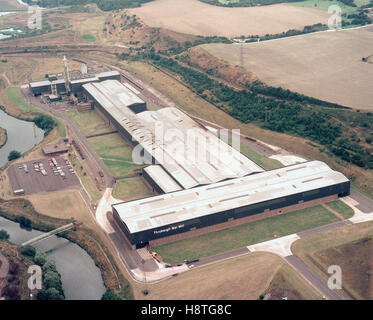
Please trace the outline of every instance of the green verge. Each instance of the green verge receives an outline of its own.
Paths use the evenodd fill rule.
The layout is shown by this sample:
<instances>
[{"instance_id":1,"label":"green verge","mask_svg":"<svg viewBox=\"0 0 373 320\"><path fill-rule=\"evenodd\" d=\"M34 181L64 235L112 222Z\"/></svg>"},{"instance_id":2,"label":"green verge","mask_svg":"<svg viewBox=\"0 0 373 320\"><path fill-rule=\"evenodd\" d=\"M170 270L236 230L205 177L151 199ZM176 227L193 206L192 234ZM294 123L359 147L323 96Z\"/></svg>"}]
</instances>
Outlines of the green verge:
<instances>
[{"instance_id":1,"label":"green verge","mask_svg":"<svg viewBox=\"0 0 373 320\"><path fill-rule=\"evenodd\" d=\"M185 259L195 259L210 256L233 249L246 246L306 230L335 222L341 220L332 213L320 205L283 214L233 227L212 232L194 237L173 242L161 245L154 248L157 253L168 263L177 263L181 262Z\"/></svg>"},{"instance_id":2,"label":"green verge","mask_svg":"<svg viewBox=\"0 0 373 320\"><path fill-rule=\"evenodd\" d=\"M40 113L40 110L37 109L32 106L26 102L23 96L18 87L10 87L6 89L6 93L8 97L9 100L14 103L21 107L22 111L27 112L35 112Z\"/></svg>"},{"instance_id":3,"label":"green verge","mask_svg":"<svg viewBox=\"0 0 373 320\"><path fill-rule=\"evenodd\" d=\"M116 181L113 191L113 197L117 199L125 201L139 199L146 197L153 195L152 194L151 190L147 187L140 177L130 177L132 178L127 178Z\"/></svg>"},{"instance_id":4,"label":"green verge","mask_svg":"<svg viewBox=\"0 0 373 320\"><path fill-rule=\"evenodd\" d=\"M327 206L336 211L340 214L346 219L347 219L351 218L354 214L354 213L353 209L346 204L340 200L336 200L331 202L326 203Z\"/></svg>"},{"instance_id":5,"label":"green verge","mask_svg":"<svg viewBox=\"0 0 373 320\"><path fill-rule=\"evenodd\" d=\"M241 143L240 152L248 158L253 161L264 169L266 170L270 170L280 168L285 166L282 163L277 160L268 158L269 157L262 156L249 147L242 144Z\"/></svg>"}]
</instances>

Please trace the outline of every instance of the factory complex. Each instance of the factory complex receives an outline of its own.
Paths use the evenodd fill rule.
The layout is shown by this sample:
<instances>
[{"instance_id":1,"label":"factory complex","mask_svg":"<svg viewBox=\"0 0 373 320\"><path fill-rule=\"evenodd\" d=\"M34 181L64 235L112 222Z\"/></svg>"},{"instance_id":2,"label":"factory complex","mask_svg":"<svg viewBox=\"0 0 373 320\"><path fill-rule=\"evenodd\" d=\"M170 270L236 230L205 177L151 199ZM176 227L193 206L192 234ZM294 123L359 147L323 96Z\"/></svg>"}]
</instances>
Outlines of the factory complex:
<instances>
[{"instance_id":1,"label":"factory complex","mask_svg":"<svg viewBox=\"0 0 373 320\"><path fill-rule=\"evenodd\" d=\"M141 173L146 183L157 195L143 199L119 203L112 206L114 220L132 246L138 248L149 244L153 245L244 223L255 217L257 219L296 210L302 207L350 194L350 181L342 174L333 170L321 161L309 161L277 169L266 171L253 161L249 159L198 122L176 107L162 108L156 111L148 110L146 102L139 97L139 92L122 83L120 73L116 71L108 71L79 79L70 80L65 59L65 79L47 80L29 84L33 95L48 94L56 95L64 92L71 93L83 99L89 108L93 108L128 142L133 146L132 161L138 164L146 164ZM53 146L43 152L47 154L65 151L58 146Z\"/></svg>"}]
</instances>

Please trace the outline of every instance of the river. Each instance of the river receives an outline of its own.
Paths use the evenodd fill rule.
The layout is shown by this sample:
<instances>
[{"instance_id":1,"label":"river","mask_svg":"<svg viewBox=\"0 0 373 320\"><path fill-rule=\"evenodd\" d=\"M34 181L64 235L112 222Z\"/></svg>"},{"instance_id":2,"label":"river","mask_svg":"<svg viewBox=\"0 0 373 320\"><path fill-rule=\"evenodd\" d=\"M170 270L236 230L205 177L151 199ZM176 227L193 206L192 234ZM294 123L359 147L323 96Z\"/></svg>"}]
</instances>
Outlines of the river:
<instances>
[{"instance_id":1,"label":"river","mask_svg":"<svg viewBox=\"0 0 373 320\"><path fill-rule=\"evenodd\" d=\"M88 255L86 251L81 248L77 245L63 238L53 237L33 245L37 251L46 253L48 260L55 260L57 269L60 273L66 300L99 300L106 289L104 285L100 270L94 263L93 259ZM32 238L42 234L43 233L35 230L30 231L20 228L19 224L4 218L0 216L0 230L5 229L10 235L9 241L19 245Z\"/></svg>"},{"instance_id":2,"label":"river","mask_svg":"<svg viewBox=\"0 0 373 320\"><path fill-rule=\"evenodd\" d=\"M4 166L8 161L8 156L11 151L15 150L23 153L29 150L42 141L44 137L44 131L37 127L33 122L23 121L8 115L4 111L0 110L0 127L7 130L7 141L5 145L0 148L0 168Z\"/></svg>"}]
</instances>

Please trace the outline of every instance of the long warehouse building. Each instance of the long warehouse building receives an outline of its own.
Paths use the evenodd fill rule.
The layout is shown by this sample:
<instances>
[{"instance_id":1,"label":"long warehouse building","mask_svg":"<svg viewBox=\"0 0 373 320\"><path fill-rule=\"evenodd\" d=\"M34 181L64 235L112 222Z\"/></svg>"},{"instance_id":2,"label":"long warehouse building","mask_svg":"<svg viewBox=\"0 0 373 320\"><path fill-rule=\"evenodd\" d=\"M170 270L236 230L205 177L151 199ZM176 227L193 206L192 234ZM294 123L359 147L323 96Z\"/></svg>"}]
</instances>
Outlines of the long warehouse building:
<instances>
[{"instance_id":1,"label":"long warehouse building","mask_svg":"<svg viewBox=\"0 0 373 320\"><path fill-rule=\"evenodd\" d=\"M135 146L140 145L139 159L142 151L147 164L160 164L164 170L153 170L151 174L153 178L149 183L161 181L167 173L180 186L184 189L188 189L217 182L265 171L259 166L223 141L177 108L164 108L157 111L147 111L138 107L142 100L129 89L118 81L108 80L98 83L89 83L82 86L89 99L93 100L95 106L114 126L123 136Z\"/></svg>"},{"instance_id":2,"label":"long warehouse building","mask_svg":"<svg viewBox=\"0 0 373 320\"><path fill-rule=\"evenodd\" d=\"M323 201L349 195L350 191L350 182L344 175L329 168L325 163L318 161L312 161L251 175L192 189L179 191L144 199L112 205L114 219L133 246L140 247L148 243L156 244L159 239L171 241L175 240L175 236L185 233L191 233L199 229L206 229L210 226L218 225L222 227L231 225L234 219L235 224L244 223L247 217L284 208L283 212L293 211L300 206L306 206L318 200Z\"/></svg>"}]
</instances>

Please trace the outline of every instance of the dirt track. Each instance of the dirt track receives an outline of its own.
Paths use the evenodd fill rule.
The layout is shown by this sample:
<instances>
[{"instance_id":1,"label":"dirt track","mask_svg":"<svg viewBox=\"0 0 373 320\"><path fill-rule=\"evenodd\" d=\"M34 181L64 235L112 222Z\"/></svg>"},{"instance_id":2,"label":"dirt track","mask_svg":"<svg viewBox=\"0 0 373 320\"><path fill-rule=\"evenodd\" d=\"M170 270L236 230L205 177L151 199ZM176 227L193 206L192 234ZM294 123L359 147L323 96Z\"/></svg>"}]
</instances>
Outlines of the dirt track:
<instances>
[{"instance_id":1,"label":"dirt track","mask_svg":"<svg viewBox=\"0 0 373 320\"><path fill-rule=\"evenodd\" d=\"M319 23L327 24L327 21L330 15L326 12L312 8L306 8L284 4L280 4L268 6L252 7L228 8L210 5L196 0L157 0L146 4L139 8L129 10L138 16L148 25L152 27L161 27L182 33L207 36L211 36L215 35L231 37L245 35L262 35L282 32L291 29L303 29L304 26Z\"/></svg>"}]
</instances>

